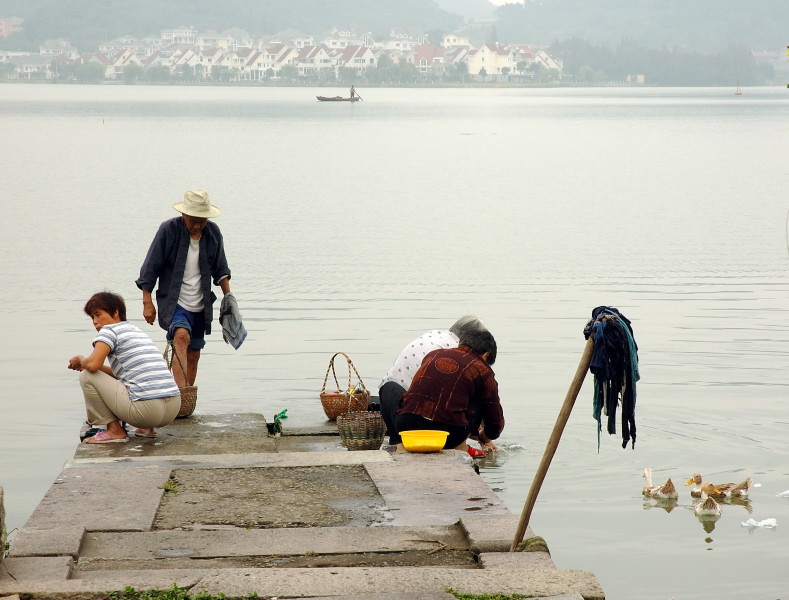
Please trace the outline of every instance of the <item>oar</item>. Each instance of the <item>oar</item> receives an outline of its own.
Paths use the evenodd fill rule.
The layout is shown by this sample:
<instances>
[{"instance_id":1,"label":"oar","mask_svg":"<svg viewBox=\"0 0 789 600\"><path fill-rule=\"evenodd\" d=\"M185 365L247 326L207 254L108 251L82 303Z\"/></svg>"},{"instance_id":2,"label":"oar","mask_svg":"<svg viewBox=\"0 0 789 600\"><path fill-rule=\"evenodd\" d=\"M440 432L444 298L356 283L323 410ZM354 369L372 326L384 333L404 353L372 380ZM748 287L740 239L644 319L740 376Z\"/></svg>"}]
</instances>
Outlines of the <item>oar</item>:
<instances>
[{"instance_id":1,"label":"oar","mask_svg":"<svg viewBox=\"0 0 789 600\"><path fill-rule=\"evenodd\" d=\"M517 531L509 551L513 553L523 540L536 499L547 472L552 459L556 451L564 428L568 420L575 401L581 388L593 354L594 346L593 335L590 335L587 342L577 370L554 426L552 433L537 471L522 511Z\"/></svg>"},{"instance_id":2,"label":"oar","mask_svg":"<svg viewBox=\"0 0 789 600\"><path fill-rule=\"evenodd\" d=\"M357 93L359 92L355 92L356 97L360 98L358 99L362 101L363 101L363 98Z\"/></svg>"}]
</instances>

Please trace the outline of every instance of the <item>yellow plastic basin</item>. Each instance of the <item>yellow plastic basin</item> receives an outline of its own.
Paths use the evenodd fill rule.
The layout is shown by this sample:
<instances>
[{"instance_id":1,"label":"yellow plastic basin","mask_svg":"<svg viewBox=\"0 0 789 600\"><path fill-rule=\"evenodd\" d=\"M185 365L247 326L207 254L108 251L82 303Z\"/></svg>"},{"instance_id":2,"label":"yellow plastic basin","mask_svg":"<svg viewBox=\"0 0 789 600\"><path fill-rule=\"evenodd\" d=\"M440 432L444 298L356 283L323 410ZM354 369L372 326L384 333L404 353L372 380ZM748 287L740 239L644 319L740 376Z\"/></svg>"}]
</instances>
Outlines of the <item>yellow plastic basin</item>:
<instances>
[{"instance_id":1,"label":"yellow plastic basin","mask_svg":"<svg viewBox=\"0 0 789 600\"><path fill-rule=\"evenodd\" d=\"M449 432L432 430L412 430L399 432L404 446L408 451L421 453L436 452L441 450L446 442Z\"/></svg>"}]
</instances>

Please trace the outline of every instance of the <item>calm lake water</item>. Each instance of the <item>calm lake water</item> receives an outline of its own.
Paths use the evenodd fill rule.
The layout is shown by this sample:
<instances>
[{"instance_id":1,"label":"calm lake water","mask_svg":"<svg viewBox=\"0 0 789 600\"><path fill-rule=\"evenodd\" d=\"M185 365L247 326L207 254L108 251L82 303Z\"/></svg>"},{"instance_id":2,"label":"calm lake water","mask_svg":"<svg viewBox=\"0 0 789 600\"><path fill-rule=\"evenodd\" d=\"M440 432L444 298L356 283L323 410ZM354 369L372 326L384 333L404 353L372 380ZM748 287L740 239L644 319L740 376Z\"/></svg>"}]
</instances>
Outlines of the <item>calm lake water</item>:
<instances>
[{"instance_id":1,"label":"calm lake water","mask_svg":"<svg viewBox=\"0 0 789 600\"><path fill-rule=\"evenodd\" d=\"M588 375L534 510L530 525L547 540L557 567L587 569L597 575L609 599L789 598L789 499L776 495L789 488L789 418L787 352L789 341L789 252L787 248L789 92L786 88L704 89L473 90L361 89L363 103L318 103L314 96L327 90L259 88L19 85L0 85L1 232L4 281L0 319L0 485L4 486L9 528L21 527L73 451L84 409L75 374L65 368L70 355L87 352L95 331L80 309L92 292L110 288L127 298L130 319L163 343L162 331L144 323L135 277L155 230L188 187L204 187L218 206L236 293L250 337L237 352L213 334L201 360L199 413L261 412L270 418L285 407L292 422L311 424L324 420L318 397L328 360L339 349L350 355L368 386L374 388L401 347L428 328L447 327L463 313L479 315L498 339L499 356L496 367L507 423L497 457L485 459L482 475L518 515L584 347L583 327L596 305L617 306L633 323L640 359L636 449L622 449L618 437L604 434L599 452ZM687 487L671 512L642 501L643 467L649 466L660 483L670 476L679 487L695 471L716 482L755 478L749 507L728 506L710 531L693 515ZM747 519L778 519L776 529L742 527Z\"/></svg>"}]
</instances>

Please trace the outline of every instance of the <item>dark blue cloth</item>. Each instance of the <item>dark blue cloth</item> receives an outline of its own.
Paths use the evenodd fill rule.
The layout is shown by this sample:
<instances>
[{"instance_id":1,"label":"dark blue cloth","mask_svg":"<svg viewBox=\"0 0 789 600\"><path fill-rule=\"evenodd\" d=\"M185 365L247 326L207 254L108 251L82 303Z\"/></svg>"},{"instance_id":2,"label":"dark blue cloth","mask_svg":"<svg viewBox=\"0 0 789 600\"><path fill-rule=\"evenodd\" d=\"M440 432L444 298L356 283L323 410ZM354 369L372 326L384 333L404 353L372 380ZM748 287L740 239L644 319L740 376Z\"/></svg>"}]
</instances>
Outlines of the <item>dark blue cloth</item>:
<instances>
[{"instance_id":1,"label":"dark blue cloth","mask_svg":"<svg viewBox=\"0 0 789 600\"><path fill-rule=\"evenodd\" d=\"M157 281L156 298L159 325L164 331L168 329L174 315L183 279L190 237L182 216L178 216L161 224L150 246L140 271L140 276L135 282L138 288L153 291ZM216 296L211 289L211 278L216 286L224 276L231 277L225 254L222 235L218 227L213 221L209 220L202 232L199 245L200 249L199 262L204 303L205 333L210 335L213 316L213 306Z\"/></svg>"},{"instance_id":2,"label":"dark blue cloth","mask_svg":"<svg viewBox=\"0 0 789 600\"><path fill-rule=\"evenodd\" d=\"M598 448L603 414L607 415L607 430L609 434L616 434L616 413L620 399L622 405L621 420L623 448L630 442L634 448L636 437L635 408L636 402L636 383L640 378L637 353L638 348L633 335L631 322L615 308L601 305L592 311L592 317L584 327L584 336L587 340L592 335L594 340L594 349L589 368L594 376L594 391L593 414L598 423Z\"/></svg>"}]
</instances>

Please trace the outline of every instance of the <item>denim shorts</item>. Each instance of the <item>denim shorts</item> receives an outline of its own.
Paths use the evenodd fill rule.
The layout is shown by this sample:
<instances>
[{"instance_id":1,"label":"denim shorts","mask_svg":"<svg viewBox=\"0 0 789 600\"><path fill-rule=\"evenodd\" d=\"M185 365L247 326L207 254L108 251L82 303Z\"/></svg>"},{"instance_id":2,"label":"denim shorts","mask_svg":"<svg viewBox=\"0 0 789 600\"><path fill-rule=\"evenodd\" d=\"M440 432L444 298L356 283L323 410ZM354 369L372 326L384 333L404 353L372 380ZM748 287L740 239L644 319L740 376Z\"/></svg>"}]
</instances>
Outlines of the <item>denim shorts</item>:
<instances>
[{"instance_id":1,"label":"denim shorts","mask_svg":"<svg viewBox=\"0 0 789 600\"><path fill-rule=\"evenodd\" d=\"M188 311L178 304L167 332L167 341L173 341L176 329L186 329L190 335L189 349L202 350L205 345L205 317L203 311L195 312Z\"/></svg>"}]
</instances>

